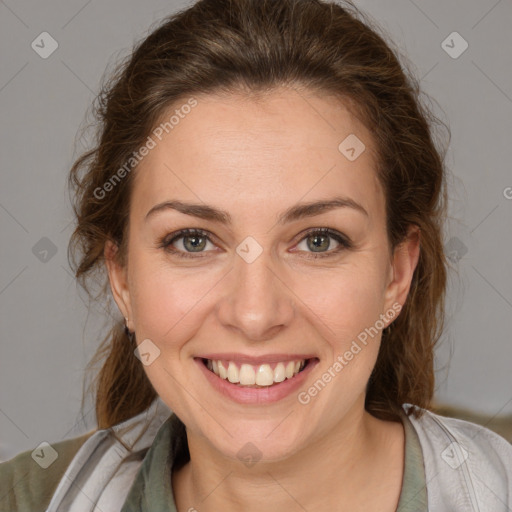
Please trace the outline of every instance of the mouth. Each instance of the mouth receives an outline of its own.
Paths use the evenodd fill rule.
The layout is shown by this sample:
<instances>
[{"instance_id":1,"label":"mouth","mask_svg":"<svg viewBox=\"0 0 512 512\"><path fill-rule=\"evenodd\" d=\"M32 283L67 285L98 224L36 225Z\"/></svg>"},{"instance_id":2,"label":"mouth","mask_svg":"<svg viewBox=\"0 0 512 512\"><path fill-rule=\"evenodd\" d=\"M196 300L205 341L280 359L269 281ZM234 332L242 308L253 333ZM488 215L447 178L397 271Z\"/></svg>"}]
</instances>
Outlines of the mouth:
<instances>
[{"instance_id":1,"label":"mouth","mask_svg":"<svg viewBox=\"0 0 512 512\"><path fill-rule=\"evenodd\" d=\"M292 379L297 375L305 370L308 365L312 362L313 358L274 362L255 365L244 363L240 364L233 361L201 358L203 365L211 372L221 379L225 380L238 387L253 388L266 388L273 387L287 380Z\"/></svg>"},{"instance_id":2,"label":"mouth","mask_svg":"<svg viewBox=\"0 0 512 512\"><path fill-rule=\"evenodd\" d=\"M213 389L237 403L247 405L261 405L279 401L291 395L303 386L309 375L320 361L318 357L309 357L302 359L295 359L276 357L272 362L268 361L261 364L249 364L249 360L245 358L243 362L240 357L236 361L220 359L212 355L212 359L201 357L195 357L194 361Z\"/></svg>"}]
</instances>

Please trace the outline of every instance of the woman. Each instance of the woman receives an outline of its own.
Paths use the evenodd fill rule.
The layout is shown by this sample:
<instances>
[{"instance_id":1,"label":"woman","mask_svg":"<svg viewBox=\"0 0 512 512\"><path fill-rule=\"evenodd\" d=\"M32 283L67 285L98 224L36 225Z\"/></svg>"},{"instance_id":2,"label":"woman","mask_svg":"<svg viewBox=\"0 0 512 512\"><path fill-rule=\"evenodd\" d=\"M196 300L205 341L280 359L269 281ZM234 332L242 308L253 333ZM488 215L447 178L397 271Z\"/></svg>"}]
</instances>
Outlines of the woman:
<instances>
[{"instance_id":1,"label":"woman","mask_svg":"<svg viewBox=\"0 0 512 512\"><path fill-rule=\"evenodd\" d=\"M446 270L442 241L446 197L443 161L432 135L433 117L419 102L417 84L406 76L391 49L353 7L312 0L203 0L167 20L144 40L103 90L98 103L100 126L98 145L75 162L70 177L74 187L77 226L69 246L81 284L101 270L124 320L116 322L95 360L106 357L96 383L97 431L53 446L61 465L37 470L29 451L2 465L2 510L215 511L245 510L430 511L509 510L512 505L512 447L500 436L472 423L441 417L429 411L434 387L433 348L442 331Z\"/></svg>"}]
</instances>

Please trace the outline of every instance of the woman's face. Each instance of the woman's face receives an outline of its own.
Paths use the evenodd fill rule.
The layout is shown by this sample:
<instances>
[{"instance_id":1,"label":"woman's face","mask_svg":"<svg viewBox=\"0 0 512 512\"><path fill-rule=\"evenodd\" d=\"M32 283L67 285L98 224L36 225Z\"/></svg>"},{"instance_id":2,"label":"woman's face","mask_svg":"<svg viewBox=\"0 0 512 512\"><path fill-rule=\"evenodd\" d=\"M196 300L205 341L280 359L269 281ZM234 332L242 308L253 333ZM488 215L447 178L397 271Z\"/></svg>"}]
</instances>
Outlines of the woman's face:
<instances>
[{"instance_id":1,"label":"woman's face","mask_svg":"<svg viewBox=\"0 0 512 512\"><path fill-rule=\"evenodd\" d=\"M357 423L363 417L365 389L378 353L382 328L391 323L405 300L418 256L417 244L407 243L391 257L386 231L385 198L376 176L375 147L369 131L336 99L281 88L259 101L240 96L200 96L192 109L175 106L164 119L179 111L172 128L153 131L151 148L136 170L131 206L127 267L113 265L111 247L106 252L112 289L117 303L136 335L146 373L157 393L194 434L228 457L250 456L274 461L297 452L331 433ZM228 373L228 381L205 367L203 359L221 360ZM304 370L290 378L293 362L307 359ZM237 378L247 382L261 382L263 387L248 387L228 382ZM182 205L174 209L169 203L178 201ZM176 235L182 229L189 229L192 233ZM318 204L304 210L300 206Z\"/></svg>"}]
</instances>

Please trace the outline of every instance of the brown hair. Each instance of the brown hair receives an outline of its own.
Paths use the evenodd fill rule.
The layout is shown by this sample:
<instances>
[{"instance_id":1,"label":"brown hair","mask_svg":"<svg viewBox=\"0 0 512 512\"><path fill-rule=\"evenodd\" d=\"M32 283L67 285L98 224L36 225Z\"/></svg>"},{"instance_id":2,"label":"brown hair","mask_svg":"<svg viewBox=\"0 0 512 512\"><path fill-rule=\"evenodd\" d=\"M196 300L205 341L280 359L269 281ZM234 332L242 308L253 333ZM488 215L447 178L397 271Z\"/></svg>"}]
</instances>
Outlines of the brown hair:
<instances>
[{"instance_id":1,"label":"brown hair","mask_svg":"<svg viewBox=\"0 0 512 512\"><path fill-rule=\"evenodd\" d=\"M433 349L443 330L446 263L442 242L442 227L446 205L446 193L443 156L434 141L433 127L443 125L420 100L420 88L411 74L405 74L397 56L370 21L348 1L342 6L317 0L200 0L192 6L166 19L138 45L103 86L94 109L98 123L96 146L78 158L69 175L77 224L68 248L78 282L90 293L86 281L98 272L103 286L100 293L107 295L108 283L103 258L105 242L110 239L117 244L119 261L125 263L128 220L133 173L129 172L106 193L97 193L143 144L164 112L172 105L195 94L232 93L246 92L255 95L283 85L302 87L328 95L333 94L352 106L374 137L378 152L378 176L385 192L388 236L392 250L405 239L410 223L420 228L421 252L408 297L399 316L383 332L377 363L368 384L365 408L381 419L396 419L403 402L429 408L434 390ZM125 333L123 323L116 320L88 366L103 361L95 381L95 403L98 428L107 428L146 410L157 395L134 352L135 344Z\"/></svg>"}]
</instances>

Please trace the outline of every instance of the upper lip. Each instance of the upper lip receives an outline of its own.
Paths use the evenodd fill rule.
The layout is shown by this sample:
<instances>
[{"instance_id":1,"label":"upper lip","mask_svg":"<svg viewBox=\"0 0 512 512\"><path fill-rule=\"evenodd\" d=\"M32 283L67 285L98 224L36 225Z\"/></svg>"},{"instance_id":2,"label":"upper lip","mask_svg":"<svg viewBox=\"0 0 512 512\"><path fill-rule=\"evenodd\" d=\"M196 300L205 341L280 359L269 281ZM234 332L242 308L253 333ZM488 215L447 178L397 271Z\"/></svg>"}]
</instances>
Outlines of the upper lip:
<instances>
[{"instance_id":1,"label":"upper lip","mask_svg":"<svg viewBox=\"0 0 512 512\"><path fill-rule=\"evenodd\" d=\"M290 361L298 361L316 358L316 355L306 354L292 354L288 353L274 354L270 354L258 356L253 356L237 353L211 353L209 354L203 354L196 357L217 361L221 360L226 361L231 361L242 364L258 365Z\"/></svg>"}]
</instances>

